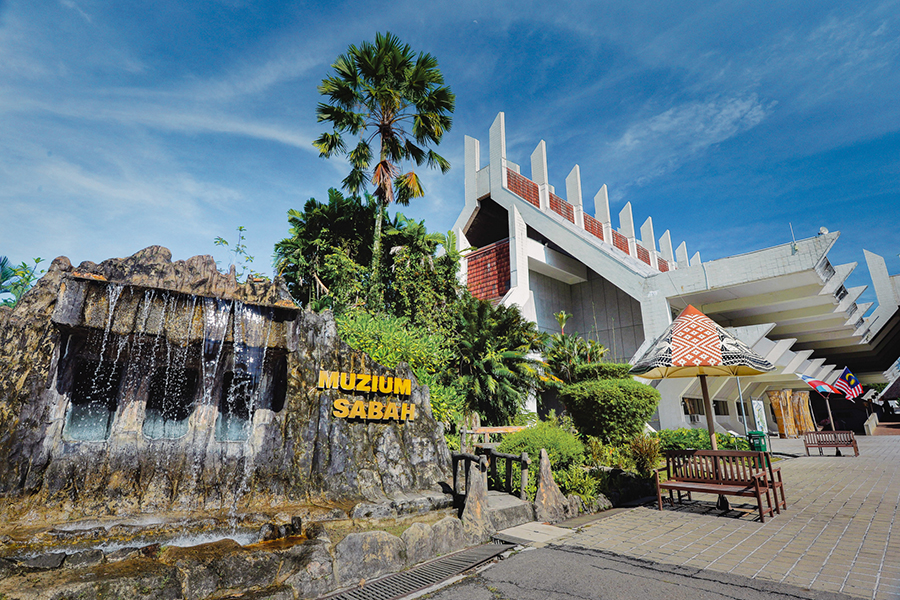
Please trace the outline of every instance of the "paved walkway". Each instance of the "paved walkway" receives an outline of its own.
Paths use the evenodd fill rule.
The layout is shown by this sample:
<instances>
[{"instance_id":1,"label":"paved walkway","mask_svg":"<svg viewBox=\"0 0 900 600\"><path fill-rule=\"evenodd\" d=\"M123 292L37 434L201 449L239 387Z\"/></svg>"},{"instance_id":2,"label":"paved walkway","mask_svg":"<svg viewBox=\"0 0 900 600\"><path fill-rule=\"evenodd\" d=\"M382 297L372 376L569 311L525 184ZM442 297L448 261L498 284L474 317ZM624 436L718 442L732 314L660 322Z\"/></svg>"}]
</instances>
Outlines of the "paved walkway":
<instances>
[{"instance_id":1,"label":"paved walkway","mask_svg":"<svg viewBox=\"0 0 900 600\"><path fill-rule=\"evenodd\" d=\"M805 455L779 462L785 483L788 510L761 525L753 505L732 501L735 510L724 515L715 509L715 496L695 494L695 502L660 511L648 506L614 514L551 544L586 548L664 563L721 572L877 600L900 599L900 451L900 436L859 436L860 457L854 457L852 449L843 451L845 456L806 457L802 440L774 440L773 451Z\"/></svg>"}]
</instances>

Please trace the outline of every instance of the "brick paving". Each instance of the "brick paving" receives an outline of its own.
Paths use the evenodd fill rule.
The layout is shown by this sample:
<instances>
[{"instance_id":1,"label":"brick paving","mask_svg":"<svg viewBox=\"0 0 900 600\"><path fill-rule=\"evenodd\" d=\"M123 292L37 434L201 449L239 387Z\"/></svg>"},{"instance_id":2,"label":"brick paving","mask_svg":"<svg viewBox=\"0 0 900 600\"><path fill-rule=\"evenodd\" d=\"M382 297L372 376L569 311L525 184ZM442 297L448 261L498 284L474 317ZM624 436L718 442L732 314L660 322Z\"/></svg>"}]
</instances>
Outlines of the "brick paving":
<instances>
[{"instance_id":1,"label":"brick paving","mask_svg":"<svg viewBox=\"0 0 900 600\"><path fill-rule=\"evenodd\" d=\"M658 562L707 569L876 600L900 599L900 522L897 509L900 502L900 436L858 436L860 456L855 458L851 449L843 449L844 457L835 457L833 449L824 451L829 455L807 457L801 440L774 440L773 450L805 455L780 461L789 509L761 524L753 504L740 504L741 499L731 498L734 510L724 514L714 508L716 496L695 494L693 502L659 511L653 505L620 512L584 528L557 542L561 545L585 547Z\"/></svg>"}]
</instances>

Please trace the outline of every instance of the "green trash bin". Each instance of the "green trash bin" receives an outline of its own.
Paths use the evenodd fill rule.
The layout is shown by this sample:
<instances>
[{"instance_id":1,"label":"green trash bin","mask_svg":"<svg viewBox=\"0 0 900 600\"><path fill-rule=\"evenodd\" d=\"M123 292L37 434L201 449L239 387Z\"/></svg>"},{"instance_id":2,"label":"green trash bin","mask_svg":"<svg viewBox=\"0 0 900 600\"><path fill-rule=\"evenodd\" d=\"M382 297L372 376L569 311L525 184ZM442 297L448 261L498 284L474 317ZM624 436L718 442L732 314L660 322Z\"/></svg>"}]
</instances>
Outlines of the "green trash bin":
<instances>
[{"instance_id":1,"label":"green trash bin","mask_svg":"<svg viewBox=\"0 0 900 600\"><path fill-rule=\"evenodd\" d=\"M767 436L765 432L759 431L749 431L747 435L749 446L752 451L757 451L764 452L768 451L767 442Z\"/></svg>"}]
</instances>

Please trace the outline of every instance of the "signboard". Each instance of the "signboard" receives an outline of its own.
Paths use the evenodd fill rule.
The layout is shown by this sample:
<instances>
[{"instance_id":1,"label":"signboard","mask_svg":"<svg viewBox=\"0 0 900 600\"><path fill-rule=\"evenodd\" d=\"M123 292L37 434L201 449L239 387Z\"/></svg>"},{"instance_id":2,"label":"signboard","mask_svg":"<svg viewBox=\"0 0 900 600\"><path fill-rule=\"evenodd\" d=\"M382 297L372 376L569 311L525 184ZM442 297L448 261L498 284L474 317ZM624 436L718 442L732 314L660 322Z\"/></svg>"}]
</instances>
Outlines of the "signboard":
<instances>
[{"instance_id":1,"label":"signboard","mask_svg":"<svg viewBox=\"0 0 900 600\"><path fill-rule=\"evenodd\" d=\"M756 429L763 432L768 432L764 403L762 399L752 399L752 407Z\"/></svg>"},{"instance_id":2,"label":"signboard","mask_svg":"<svg viewBox=\"0 0 900 600\"><path fill-rule=\"evenodd\" d=\"M320 370L317 388L322 389L335 389L354 392L388 394L399 396L409 396L411 392L411 380L397 377ZM339 418L385 421L410 421L415 419L415 403L383 402L373 399L367 401L359 400L352 401L346 398L338 398L333 401L332 410L333 416Z\"/></svg>"}]
</instances>

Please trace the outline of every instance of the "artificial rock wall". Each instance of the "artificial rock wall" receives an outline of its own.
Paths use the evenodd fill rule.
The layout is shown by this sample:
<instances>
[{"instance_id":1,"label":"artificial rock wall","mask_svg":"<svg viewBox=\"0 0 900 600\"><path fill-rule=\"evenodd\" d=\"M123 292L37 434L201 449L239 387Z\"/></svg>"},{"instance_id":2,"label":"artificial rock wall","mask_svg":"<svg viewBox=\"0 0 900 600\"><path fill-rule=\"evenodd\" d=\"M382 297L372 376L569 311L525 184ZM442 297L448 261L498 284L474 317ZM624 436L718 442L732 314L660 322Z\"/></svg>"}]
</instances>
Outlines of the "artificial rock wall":
<instances>
[{"instance_id":1,"label":"artificial rock wall","mask_svg":"<svg viewBox=\"0 0 900 600\"><path fill-rule=\"evenodd\" d=\"M279 282L237 283L233 274L219 273L211 256L173 262L167 249L153 246L127 258L73 266L62 256L13 310L0 309L0 452L0 490L6 512L52 506L85 515L174 509L243 510L289 503L331 503L347 508L360 502L379 502L433 489L448 477L449 455L440 427L431 416L428 388L418 385L408 368L387 369L341 343L331 313L318 314L297 310ZM412 380L407 396L319 388L321 370ZM333 400L399 402L415 405L413 420L334 417Z\"/></svg>"}]
</instances>

